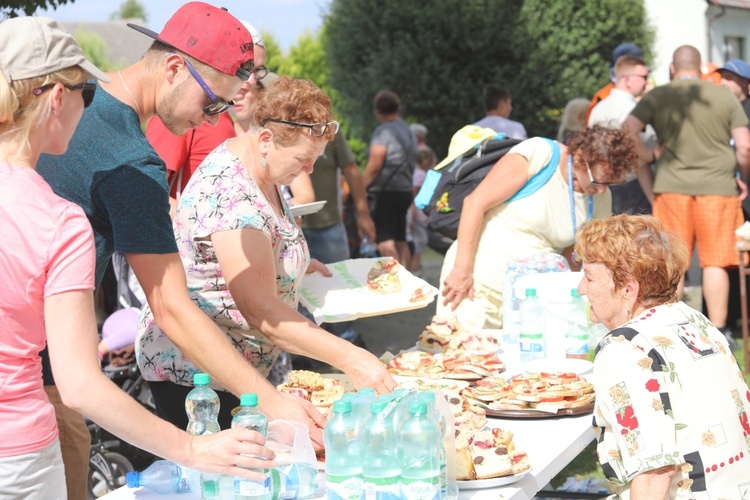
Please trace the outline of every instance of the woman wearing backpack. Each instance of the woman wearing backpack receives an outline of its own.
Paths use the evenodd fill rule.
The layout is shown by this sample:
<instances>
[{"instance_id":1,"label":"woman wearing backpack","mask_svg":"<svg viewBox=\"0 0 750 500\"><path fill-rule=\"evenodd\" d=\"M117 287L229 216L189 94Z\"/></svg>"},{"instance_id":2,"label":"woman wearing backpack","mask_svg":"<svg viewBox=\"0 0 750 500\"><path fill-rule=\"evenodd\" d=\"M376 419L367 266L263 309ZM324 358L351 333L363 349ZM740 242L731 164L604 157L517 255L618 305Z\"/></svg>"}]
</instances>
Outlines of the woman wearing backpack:
<instances>
[{"instance_id":1,"label":"woman wearing backpack","mask_svg":"<svg viewBox=\"0 0 750 500\"><path fill-rule=\"evenodd\" d=\"M466 328L501 328L502 290L507 261L522 260L541 252L556 252L571 255L576 230L591 218L601 218L611 213L611 195L607 186L622 183L627 173L635 169L638 164L632 140L625 131L596 126L571 137L567 145L537 137L522 142L499 160L481 183L464 201L456 240L445 255L440 281L443 300L438 302L437 314L441 316L456 316ZM548 181L527 197L508 202L531 178L544 169L554 154L559 154L559 159Z\"/></svg>"}]
</instances>

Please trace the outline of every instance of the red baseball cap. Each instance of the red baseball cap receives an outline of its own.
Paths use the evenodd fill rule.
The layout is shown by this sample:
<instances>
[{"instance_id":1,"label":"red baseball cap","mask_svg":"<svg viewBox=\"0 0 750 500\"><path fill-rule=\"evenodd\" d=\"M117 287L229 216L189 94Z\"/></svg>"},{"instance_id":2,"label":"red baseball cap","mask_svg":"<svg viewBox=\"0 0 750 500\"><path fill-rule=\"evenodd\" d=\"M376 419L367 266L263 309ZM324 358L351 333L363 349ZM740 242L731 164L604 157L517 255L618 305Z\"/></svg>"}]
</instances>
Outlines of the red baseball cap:
<instances>
[{"instance_id":1,"label":"red baseball cap","mask_svg":"<svg viewBox=\"0 0 750 500\"><path fill-rule=\"evenodd\" d=\"M226 74L235 76L247 81L252 73L240 67L246 62L254 59L252 36L240 21L233 16L224 8L218 8L202 2L189 2L179 8L167 22L159 35L146 28L129 23L128 26L154 39L170 46Z\"/></svg>"}]
</instances>

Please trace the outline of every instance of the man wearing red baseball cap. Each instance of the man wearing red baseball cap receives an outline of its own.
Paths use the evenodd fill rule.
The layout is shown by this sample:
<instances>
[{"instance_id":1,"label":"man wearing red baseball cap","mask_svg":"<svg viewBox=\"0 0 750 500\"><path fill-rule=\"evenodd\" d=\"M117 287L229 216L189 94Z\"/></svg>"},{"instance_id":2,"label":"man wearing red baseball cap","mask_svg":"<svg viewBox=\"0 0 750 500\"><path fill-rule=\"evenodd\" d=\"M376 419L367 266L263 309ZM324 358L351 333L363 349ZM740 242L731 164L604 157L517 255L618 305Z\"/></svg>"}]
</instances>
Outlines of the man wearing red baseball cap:
<instances>
[{"instance_id":1,"label":"man wearing red baseball cap","mask_svg":"<svg viewBox=\"0 0 750 500\"><path fill-rule=\"evenodd\" d=\"M61 156L42 155L38 163L38 171L58 195L80 205L92 224L96 245L96 286L100 284L113 251L124 253L144 291L158 325L195 364L210 374L212 380L231 392L223 392L222 408L230 409L239 404L236 396L246 392L258 393L262 410L271 419L282 418L309 423L313 438L322 448L322 434L315 424L322 428L325 421L312 405L298 398L282 395L242 358L210 318L191 301L170 218L168 189L164 164L146 139L141 126L157 114L169 130L178 135L205 122L216 123L219 114L228 110L241 85L253 75L253 38L240 21L226 11L202 2L190 2L181 7L158 34L138 26L130 26L156 40L140 60L120 71L108 73L111 83L100 85L92 105L86 110L65 154ZM158 381L151 385L157 407L172 403L171 395L162 391ZM174 366L186 385L192 384L192 375Z\"/></svg>"}]
</instances>

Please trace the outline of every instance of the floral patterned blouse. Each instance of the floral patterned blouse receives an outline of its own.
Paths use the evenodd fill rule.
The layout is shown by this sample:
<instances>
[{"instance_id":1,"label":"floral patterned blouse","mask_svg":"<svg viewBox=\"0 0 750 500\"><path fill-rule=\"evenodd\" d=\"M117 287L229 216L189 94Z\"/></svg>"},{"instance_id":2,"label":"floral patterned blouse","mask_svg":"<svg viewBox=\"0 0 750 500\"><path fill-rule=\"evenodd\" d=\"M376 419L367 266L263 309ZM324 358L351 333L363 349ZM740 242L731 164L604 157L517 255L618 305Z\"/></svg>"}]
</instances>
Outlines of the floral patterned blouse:
<instances>
[{"instance_id":1,"label":"floral patterned blouse","mask_svg":"<svg viewBox=\"0 0 750 500\"><path fill-rule=\"evenodd\" d=\"M670 465L678 466L668 498L688 499L750 498L750 394L740 369L722 334L700 313L681 302L655 307L610 333L599 343L594 364L594 380L596 396L594 423L598 438L597 453L605 475L614 491L625 499L629 498L630 481L640 473Z\"/></svg>"},{"instance_id":2,"label":"floral patterned blouse","mask_svg":"<svg viewBox=\"0 0 750 500\"><path fill-rule=\"evenodd\" d=\"M211 317L236 348L263 376L267 376L281 350L260 332L250 327L235 303L224 278L209 236L213 233L244 228L259 230L267 235L276 260L276 280L277 296L285 303L296 310L298 302L300 284L309 263L309 252L301 230L296 224L287 204L283 200L284 217L279 217L250 176L244 164L226 148L226 141L206 157L183 191L174 219L174 229L180 257L185 270L190 297L201 310ZM152 311L147 306L141 316L136 355L144 378L149 381L169 381L191 387L194 373L201 371L180 352L166 335L156 325Z\"/></svg>"}]
</instances>

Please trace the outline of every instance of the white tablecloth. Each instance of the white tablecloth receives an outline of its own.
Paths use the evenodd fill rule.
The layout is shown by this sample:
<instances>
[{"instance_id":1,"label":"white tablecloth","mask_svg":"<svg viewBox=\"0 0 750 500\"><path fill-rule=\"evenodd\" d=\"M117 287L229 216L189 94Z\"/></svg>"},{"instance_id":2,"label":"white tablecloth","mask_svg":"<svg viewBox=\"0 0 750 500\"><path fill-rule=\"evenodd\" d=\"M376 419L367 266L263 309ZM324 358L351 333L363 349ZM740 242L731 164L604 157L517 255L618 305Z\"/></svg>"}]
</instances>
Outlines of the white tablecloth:
<instances>
[{"instance_id":1,"label":"white tablecloth","mask_svg":"<svg viewBox=\"0 0 750 500\"><path fill-rule=\"evenodd\" d=\"M494 489L460 491L459 500L488 500L518 500L532 498L540 490L584 449L594 438L591 414L581 416L527 420L521 419L504 419L488 418L491 427L500 427L513 431L517 448L527 453L532 465L531 471L517 483ZM191 493L169 496L155 494L144 488L132 489L124 487L101 498L108 500L155 500L173 498L177 500L199 500L201 495Z\"/></svg>"}]
</instances>

